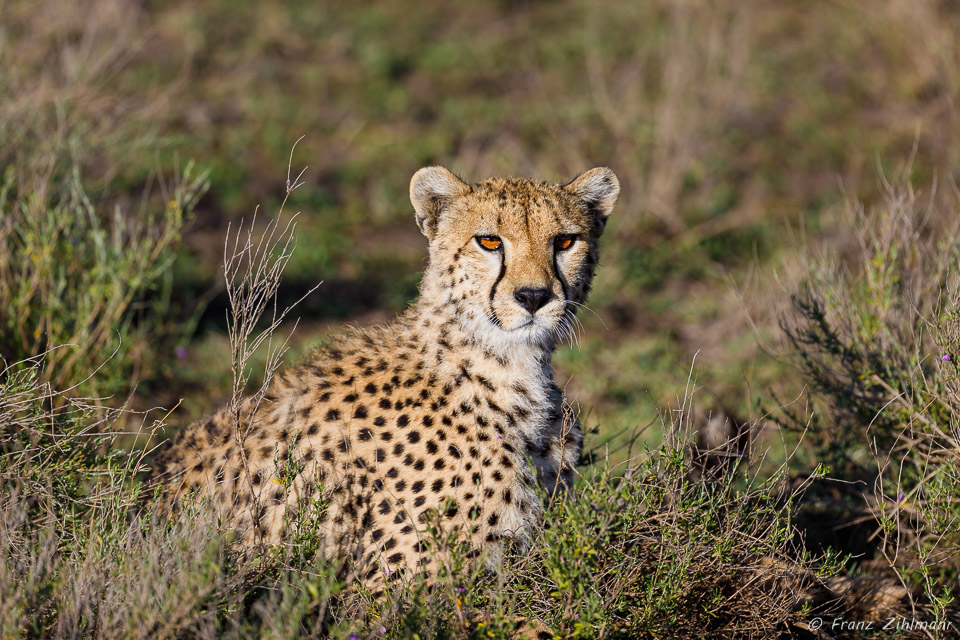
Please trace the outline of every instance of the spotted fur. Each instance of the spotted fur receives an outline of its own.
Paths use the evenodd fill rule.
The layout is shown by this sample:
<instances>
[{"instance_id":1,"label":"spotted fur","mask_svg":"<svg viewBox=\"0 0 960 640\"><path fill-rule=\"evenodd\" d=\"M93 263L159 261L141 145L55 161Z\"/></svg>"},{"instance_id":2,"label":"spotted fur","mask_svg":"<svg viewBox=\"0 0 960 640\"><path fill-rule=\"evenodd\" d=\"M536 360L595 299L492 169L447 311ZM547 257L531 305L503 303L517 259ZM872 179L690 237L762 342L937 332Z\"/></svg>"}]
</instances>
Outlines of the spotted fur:
<instances>
[{"instance_id":1,"label":"spotted fur","mask_svg":"<svg viewBox=\"0 0 960 640\"><path fill-rule=\"evenodd\" d=\"M171 510L187 495L206 496L219 511L222 523L248 544L281 541L294 513L322 505L316 521L324 535L326 552L334 557L357 559L369 583L413 569L431 573L426 526L433 521L462 532L473 554L497 563L506 544L527 546L541 510L535 488L538 481L551 493L568 487L583 445L580 428L553 379L550 359L557 342L572 331L576 310L586 299L598 260L598 241L620 189L610 169L593 169L565 186L527 179L490 179L470 186L441 167L427 167L412 177L410 192L418 225L429 240L429 259L418 300L392 324L351 333L278 376L249 423L240 425L249 435L243 440L225 409L184 429L155 462L155 480L164 485L164 506ZM483 247L480 237L496 237L500 242L495 251ZM569 247L559 250L558 236L573 237Z\"/></svg>"}]
</instances>

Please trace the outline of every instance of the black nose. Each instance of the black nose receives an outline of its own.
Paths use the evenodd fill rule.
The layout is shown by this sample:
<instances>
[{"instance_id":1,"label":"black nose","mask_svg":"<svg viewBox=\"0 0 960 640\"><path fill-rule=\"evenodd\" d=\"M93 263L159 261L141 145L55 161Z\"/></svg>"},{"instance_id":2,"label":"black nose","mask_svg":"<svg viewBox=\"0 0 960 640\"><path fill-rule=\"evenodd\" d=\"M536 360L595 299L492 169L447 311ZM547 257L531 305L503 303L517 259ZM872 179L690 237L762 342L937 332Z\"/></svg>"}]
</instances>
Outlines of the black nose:
<instances>
[{"instance_id":1,"label":"black nose","mask_svg":"<svg viewBox=\"0 0 960 640\"><path fill-rule=\"evenodd\" d=\"M551 293L549 289L545 288L522 288L515 291L514 296L520 305L532 314L545 305L551 297Z\"/></svg>"}]
</instances>

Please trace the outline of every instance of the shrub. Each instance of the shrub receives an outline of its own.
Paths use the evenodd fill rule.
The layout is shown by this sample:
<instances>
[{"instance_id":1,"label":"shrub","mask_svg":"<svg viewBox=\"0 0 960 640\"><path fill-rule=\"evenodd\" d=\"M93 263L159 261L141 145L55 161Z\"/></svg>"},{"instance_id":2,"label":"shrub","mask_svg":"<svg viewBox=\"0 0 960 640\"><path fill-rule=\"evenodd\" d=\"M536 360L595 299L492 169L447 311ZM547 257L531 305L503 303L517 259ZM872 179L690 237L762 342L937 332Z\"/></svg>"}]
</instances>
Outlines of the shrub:
<instances>
[{"instance_id":1,"label":"shrub","mask_svg":"<svg viewBox=\"0 0 960 640\"><path fill-rule=\"evenodd\" d=\"M879 534L875 549L910 585L921 586L941 616L953 598L960 562L960 375L960 278L960 239L954 211L944 215L920 202L919 196L904 180L888 185L884 205L869 212L856 205L850 209L854 240L845 262L834 256L808 257L804 267L805 281L792 297L793 313L782 323L806 379L827 412L807 432L819 459L829 464L840 479L862 481L848 486L856 494L845 516L848 523L866 514L873 522L873 532Z\"/></svg>"},{"instance_id":2,"label":"shrub","mask_svg":"<svg viewBox=\"0 0 960 640\"><path fill-rule=\"evenodd\" d=\"M82 382L90 392L105 394L131 389L134 374L148 352L165 337L165 297L153 290L171 265L185 219L207 184L190 164L160 215L145 215L140 221L116 208L109 219L97 210L85 193L77 171L54 190L22 192L13 182L14 172L8 172L0 196L0 340L0 354L13 363L42 353L46 364L38 373L60 390Z\"/></svg>"}]
</instances>

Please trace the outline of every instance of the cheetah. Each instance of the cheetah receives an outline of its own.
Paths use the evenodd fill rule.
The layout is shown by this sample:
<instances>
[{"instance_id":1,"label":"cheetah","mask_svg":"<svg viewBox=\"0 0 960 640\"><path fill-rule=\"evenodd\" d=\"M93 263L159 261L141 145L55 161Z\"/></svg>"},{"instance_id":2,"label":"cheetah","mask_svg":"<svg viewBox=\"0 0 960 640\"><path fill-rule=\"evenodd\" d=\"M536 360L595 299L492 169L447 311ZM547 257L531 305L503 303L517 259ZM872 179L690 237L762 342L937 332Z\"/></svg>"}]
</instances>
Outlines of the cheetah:
<instances>
[{"instance_id":1,"label":"cheetah","mask_svg":"<svg viewBox=\"0 0 960 640\"><path fill-rule=\"evenodd\" d=\"M383 576L434 572L425 531L431 519L463 532L470 555L496 566L507 547L528 548L542 509L537 484L549 495L569 488L582 448L582 432L553 377L551 357L559 341L573 330L574 316L587 297L598 261L598 242L619 195L619 180L609 168L595 168L563 185L523 178L494 178L470 185L442 167L430 166L415 172L409 188L418 227L427 238L429 256L418 299L392 323L369 329L357 329L275 377L248 424L238 430L226 408L183 429L154 463L153 479L163 485L163 508L174 509L187 495L203 495L218 511L221 525L237 532L240 542L273 544L282 540L291 514L318 502L324 505L317 521L328 557L360 563L362 580L373 587L383 584Z\"/></svg>"}]
</instances>

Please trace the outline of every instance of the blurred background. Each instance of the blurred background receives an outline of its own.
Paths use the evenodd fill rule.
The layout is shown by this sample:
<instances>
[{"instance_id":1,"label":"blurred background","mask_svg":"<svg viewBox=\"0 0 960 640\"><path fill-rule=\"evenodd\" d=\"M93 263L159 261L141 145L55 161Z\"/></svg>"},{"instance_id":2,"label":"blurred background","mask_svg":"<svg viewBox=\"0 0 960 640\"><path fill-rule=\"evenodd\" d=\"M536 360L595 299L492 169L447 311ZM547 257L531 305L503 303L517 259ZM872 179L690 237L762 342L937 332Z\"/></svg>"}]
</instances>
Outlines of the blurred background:
<instances>
[{"instance_id":1,"label":"blurred background","mask_svg":"<svg viewBox=\"0 0 960 640\"><path fill-rule=\"evenodd\" d=\"M10 362L68 343L52 355L44 374L59 386L136 408L175 407L167 423L181 427L225 401L232 385L222 265L227 226L275 215L286 191L288 162L305 183L286 202L285 216L299 211L296 250L282 280L281 304L292 303L322 279L323 285L292 313L301 318L286 358L295 360L344 322L362 325L388 320L414 298L426 253L407 198L408 179L421 166L440 163L470 180L509 174L563 182L598 164L614 168L622 183L622 196L603 241L603 260L578 347L562 347L556 357L557 378L592 433L587 446L617 450L639 430L651 444L660 437L659 412L677 404L693 367L702 402L750 420L803 389L778 327L802 250L843 253L854 242L843 202L878 203L884 179L903 176L928 196L955 199L954 172L960 157L957 111L960 94L960 6L935 0L730 2L580 0L415 2L100 0L0 1L0 352Z\"/></svg>"}]
</instances>

